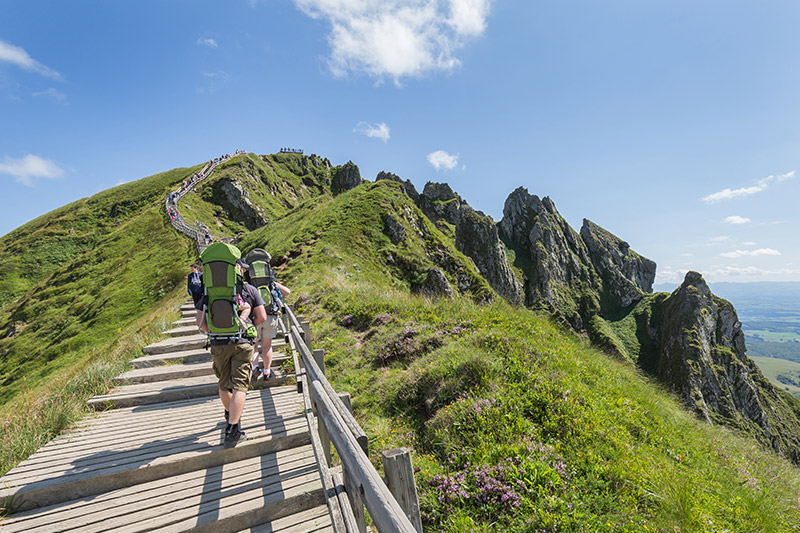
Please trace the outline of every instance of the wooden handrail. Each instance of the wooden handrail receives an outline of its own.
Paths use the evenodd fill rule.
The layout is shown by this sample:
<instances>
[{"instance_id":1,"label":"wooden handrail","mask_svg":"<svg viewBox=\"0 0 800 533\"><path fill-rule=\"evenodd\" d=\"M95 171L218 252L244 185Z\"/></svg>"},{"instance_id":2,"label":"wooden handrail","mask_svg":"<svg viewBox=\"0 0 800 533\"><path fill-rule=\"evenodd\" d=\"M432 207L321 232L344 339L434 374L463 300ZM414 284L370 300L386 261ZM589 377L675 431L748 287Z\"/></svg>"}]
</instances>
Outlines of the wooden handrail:
<instances>
[{"instance_id":1,"label":"wooden handrail","mask_svg":"<svg viewBox=\"0 0 800 533\"><path fill-rule=\"evenodd\" d=\"M344 474L349 477L378 529L382 533L394 532L413 533L418 532L400 505L370 461L368 455L368 442L366 434L331 386L324 374L317 364L306 342L304 330L301 323L289 307L283 309L288 316L291 343L304 367L304 395L309 394L316 409L317 415L324 425L341 460ZM344 520L348 525L352 523L345 508ZM301 369L296 367L294 371L300 375ZM334 481L334 488L340 485ZM311 425L310 430L314 432L315 428Z\"/></svg>"}]
</instances>

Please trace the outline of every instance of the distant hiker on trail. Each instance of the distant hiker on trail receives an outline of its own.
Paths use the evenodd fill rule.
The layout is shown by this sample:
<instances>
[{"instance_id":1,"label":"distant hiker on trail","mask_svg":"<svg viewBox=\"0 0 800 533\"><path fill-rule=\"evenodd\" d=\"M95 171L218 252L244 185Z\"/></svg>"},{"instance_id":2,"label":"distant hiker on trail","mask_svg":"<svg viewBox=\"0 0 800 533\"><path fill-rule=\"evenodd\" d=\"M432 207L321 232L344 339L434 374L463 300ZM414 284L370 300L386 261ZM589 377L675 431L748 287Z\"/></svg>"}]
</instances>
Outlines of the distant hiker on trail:
<instances>
[{"instance_id":1,"label":"distant hiker on trail","mask_svg":"<svg viewBox=\"0 0 800 533\"><path fill-rule=\"evenodd\" d=\"M187 281L187 289L195 305L195 307L203 295L203 285L199 266L195 263L191 265L191 271L188 276Z\"/></svg>"},{"instance_id":2,"label":"distant hiker on trail","mask_svg":"<svg viewBox=\"0 0 800 533\"><path fill-rule=\"evenodd\" d=\"M279 316L282 309L284 300L291 292L288 288L276 281L270 265L271 255L262 249L256 247L247 254L246 259L249 264L247 280L257 288L265 302L266 320L258 326L258 337L261 343L262 366L258 366L258 349L255 350L253 361L253 378L258 379L269 380L272 376L271 364L273 356L272 345L272 340L277 336L279 323Z\"/></svg>"},{"instance_id":3,"label":"distant hiker on trail","mask_svg":"<svg viewBox=\"0 0 800 533\"><path fill-rule=\"evenodd\" d=\"M241 418L250 381L251 368L255 339L255 327L243 328L238 315L237 295L241 295L243 302L250 306L253 326L258 326L267 319L263 300L256 287L242 282L243 272L250 266L239 258L241 254L236 247L223 243L216 243L205 249L201 255L204 265L204 284L207 292L195 306L197 313L196 322L200 330L209 334L210 349L213 359L213 370L218 379L218 393L225 409L226 427L224 441L225 445L234 445L245 438L245 432L241 430ZM231 288L231 293L224 296L214 292Z\"/></svg>"}]
</instances>

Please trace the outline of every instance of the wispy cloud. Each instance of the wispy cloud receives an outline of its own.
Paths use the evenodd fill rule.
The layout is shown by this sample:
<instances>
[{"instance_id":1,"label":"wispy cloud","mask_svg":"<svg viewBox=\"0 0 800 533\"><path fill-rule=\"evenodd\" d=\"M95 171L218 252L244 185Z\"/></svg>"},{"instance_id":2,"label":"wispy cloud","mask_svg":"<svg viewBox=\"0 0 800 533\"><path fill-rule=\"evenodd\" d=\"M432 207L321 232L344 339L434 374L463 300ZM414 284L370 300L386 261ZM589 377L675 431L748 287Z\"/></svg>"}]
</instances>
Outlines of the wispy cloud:
<instances>
[{"instance_id":1,"label":"wispy cloud","mask_svg":"<svg viewBox=\"0 0 800 533\"><path fill-rule=\"evenodd\" d=\"M390 138L390 129L387 124L381 122L373 125L365 122L359 122L354 129L354 132L363 134L371 138L376 138L381 140L386 144Z\"/></svg>"},{"instance_id":2,"label":"wispy cloud","mask_svg":"<svg viewBox=\"0 0 800 533\"><path fill-rule=\"evenodd\" d=\"M730 258L753 257L762 256L778 256L782 255L779 251L774 249L768 248L760 248L762 249L750 250L738 250L730 252L727 252L720 254L721 257Z\"/></svg>"},{"instance_id":3,"label":"wispy cloud","mask_svg":"<svg viewBox=\"0 0 800 533\"><path fill-rule=\"evenodd\" d=\"M218 48L218 44L217 41L211 38L198 38L197 43L197 45L204 46L211 48Z\"/></svg>"},{"instance_id":4,"label":"wispy cloud","mask_svg":"<svg viewBox=\"0 0 800 533\"><path fill-rule=\"evenodd\" d=\"M27 186L33 186L33 179L56 179L60 178L64 175L64 171L58 164L51 160L44 159L31 153L21 158L15 159L6 156L0 164L0 174L4 174L13 176L15 180Z\"/></svg>"},{"instance_id":5,"label":"wispy cloud","mask_svg":"<svg viewBox=\"0 0 800 533\"><path fill-rule=\"evenodd\" d=\"M711 204L739 197L749 196L765 190L773 183L778 183L795 177L795 172L794 170L784 174L771 175L758 181L753 186L736 189L726 188L718 192L714 193L702 198L705 203Z\"/></svg>"},{"instance_id":6,"label":"wispy cloud","mask_svg":"<svg viewBox=\"0 0 800 533\"><path fill-rule=\"evenodd\" d=\"M329 66L334 76L344 76L350 73L366 73L381 82L386 76L399 85L402 78L419 76L430 71L450 71L461 63L455 55L469 40L483 35L492 0L385 0L381 1L355 0L294 0L295 5L310 17L327 21L332 25L328 40L331 51Z\"/></svg>"},{"instance_id":7,"label":"wispy cloud","mask_svg":"<svg viewBox=\"0 0 800 533\"><path fill-rule=\"evenodd\" d=\"M750 218L743 217L736 215L734 216L725 217L724 221L725 223L737 225L746 224L752 221Z\"/></svg>"},{"instance_id":8,"label":"wispy cloud","mask_svg":"<svg viewBox=\"0 0 800 533\"><path fill-rule=\"evenodd\" d=\"M709 246L713 246L730 242L734 241L733 240L733 238L729 236L714 236L716 237L712 237L708 240L710 241Z\"/></svg>"},{"instance_id":9,"label":"wispy cloud","mask_svg":"<svg viewBox=\"0 0 800 533\"><path fill-rule=\"evenodd\" d=\"M36 97L40 97L52 100L59 103L67 103L67 96L63 93L54 88L48 88L50 89L33 93L31 94Z\"/></svg>"},{"instance_id":10,"label":"wispy cloud","mask_svg":"<svg viewBox=\"0 0 800 533\"><path fill-rule=\"evenodd\" d=\"M441 169L452 170L458 165L458 155L453 155L441 150L437 150L428 154L427 159L430 164L438 171Z\"/></svg>"},{"instance_id":11,"label":"wispy cloud","mask_svg":"<svg viewBox=\"0 0 800 533\"><path fill-rule=\"evenodd\" d=\"M213 95L218 90L219 86L228 82L231 77L224 71L218 71L214 72L204 72L203 75L207 81L207 85L204 87L197 88L197 93Z\"/></svg>"},{"instance_id":12,"label":"wispy cloud","mask_svg":"<svg viewBox=\"0 0 800 533\"><path fill-rule=\"evenodd\" d=\"M56 71L40 63L34 59L22 48L13 45L7 42L0 40L0 60L14 64L28 71L37 73L46 77L58 80L62 80L62 76Z\"/></svg>"}]
</instances>

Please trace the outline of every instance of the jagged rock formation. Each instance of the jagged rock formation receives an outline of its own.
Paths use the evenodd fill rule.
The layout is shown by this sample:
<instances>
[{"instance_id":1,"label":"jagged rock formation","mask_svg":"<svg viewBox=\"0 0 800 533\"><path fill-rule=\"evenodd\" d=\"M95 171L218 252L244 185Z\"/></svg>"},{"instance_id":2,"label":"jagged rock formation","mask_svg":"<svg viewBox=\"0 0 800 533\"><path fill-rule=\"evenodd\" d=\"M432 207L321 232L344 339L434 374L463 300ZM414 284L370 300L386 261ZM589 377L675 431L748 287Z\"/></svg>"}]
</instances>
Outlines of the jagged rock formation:
<instances>
[{"instance_id":1,"label":"jagged rock formation","mask_svg":"<svg viewBox=\"0 0 800 533\"><path fill-rule=\"evenodd\" d=\"M655 263L630 250L629 245L590 221L585 221L580 235L574 231L559 213L549 197L541 199L521 187L511 193L505 202L502 220L499 224L501 236L517 254L518 263L525 272L525 292L526 304L533 307L543 307L564 316L571 325L579 330L585 329L587 321L594 315L609 313L632 305L641 299L644 293L651 291L655 273Z\"/></svg>"},{"instance_id":2,"label":"jagged rock formation","mask_svg":"<svg viewBox=\"0 0 800 533\"><path fill-rule=\"evenodd\" d=\"M385 227L385 232L386 234L394 244L398 244L404 240L406 235L406 228L400 223L390 214L386 214L383 219Z\"/></svg>"},{"instance_id":3,"label":"jagged rock formation","mask_svg":"<svg viewBox=\"0 0 800 533\"><path fill-rule=\"evenodd\" d=\"M405 193L416 203L419 198L419 194L412 182L408 180L403 181L400 177L395 174L390 172L380 171L377 175L375 181L388 180L403 184Z\"/></svg>"},{"instance_id":4,"label":"jagged rock formation","mask_svg":"<svg viewBox=\"0 0 800 533\"><path fill-rule=\"evenodd\" d=\"M537 196L529 194L526 188L519 187L509 196L504 205L503 218L499 224L502 235L516 252L521 264L525 265L525 289L526 305L534 307L544 307L563 315L572 326L579 330L584 329L584 321L600 311L600 294L602 287L600 276L593 267L588 250L578 234L572 229L557 211L552 201L547 197L541 200Z\"/></svg>"},{"instance_id":5,"label":"jagged rock formation","mask_svg":"<svg viewBox=\"0 0 800 533\"><path fill-rule=\"evenodd\" d=\"M504 246L499 237L496 225L490 217L474 209L445 183L428 182L418 200L418 204L425 214L433 220L441 218L455 226L455 240L456 248L472 260L478 270L489 283L492 288L512 304L518 305L523 302L521 284L510 268Z\"/></svg>"},{"instance_id":6,"label":"jagged rock formation","mask_svg":"<svg viewBox=\"0 0 800 533\"><path fill-rule=\"evenodd\" d=\"M238 182L229 178L221 179L214 183L213 190L217 199L217 203L227 210L234 219L241 221L250 231L267 224L267 222L262 214L261 208L253 204L250 200L248 191Z\"/></svg>"},{"instance_id":7,"label":"jagged rock formation","mask_svg":"<svg viewBox=\"0 0 800 533\"><path fill-rule=\"evenodd\" d=\"M351 161L347 161L349 162L337 168L336 168L331 178L331 190L334 195L337 195L352 189L361 184L362 180L358 166Z\"/></svg>"},{"instance_id":8,"label":"jagged rock formation","mask_svg":"<svg viewBox=\"0 0 800 533\"><path fill-rule=\"evenodd\" d=\"M584 219L580 234L583 241L587 247L592 264L601 276L606 294L614 301L610 305L616 304L625 309L641 299L643 293L650 293L655 279L656 269L656 263L642 256L631 250L629 244L589 220Z\"/></svg>"},{"instance_id":9,"label":"jagged rock formation","mask_svg":"<svg viewBox=\"0 0 800 533\"><path fill-rule=\"evenodd\" d=\"M641 324L639 334L650 337L655 350L643 356L642 366L667 384L681 397L685 404L706 419L724 423L748 430L773 448L796 462L800 460L800 430L797 419L779 396L778 392L764 377L751 359L746 356L745 339L735 310L729 302L714 296L699 273L688 272L682 285L662 301L656 304L647 324Z\"/></svg>"}]
</instances>

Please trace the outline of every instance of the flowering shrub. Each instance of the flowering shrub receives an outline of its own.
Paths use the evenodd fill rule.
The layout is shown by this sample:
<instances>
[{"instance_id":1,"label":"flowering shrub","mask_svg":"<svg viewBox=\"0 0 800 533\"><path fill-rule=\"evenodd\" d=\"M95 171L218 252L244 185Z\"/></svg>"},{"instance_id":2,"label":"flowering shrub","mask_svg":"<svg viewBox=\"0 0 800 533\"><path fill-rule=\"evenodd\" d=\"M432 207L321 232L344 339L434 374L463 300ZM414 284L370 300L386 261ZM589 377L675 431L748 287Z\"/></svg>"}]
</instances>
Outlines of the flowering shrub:
<instances>
[{"instance_id":1,"label":"flowering shrub","mask_svg":"<svg viewBox=\"0 0 800 533\"><path fill-rule=\"evenodd\" d=\"M563 491L570 476L563 459L546 446L538 444L527 447L524 454L508 457L495 464L487 465L472 465L468 462L459 470L451 474L433 476L427 485L428 503L433 502L433 508L425 511L425 519L430 522L439 522L461 509L471 516L494 522L511 518L519 508L534 505L539 499Z\"/></svg>"}]
</instances>

